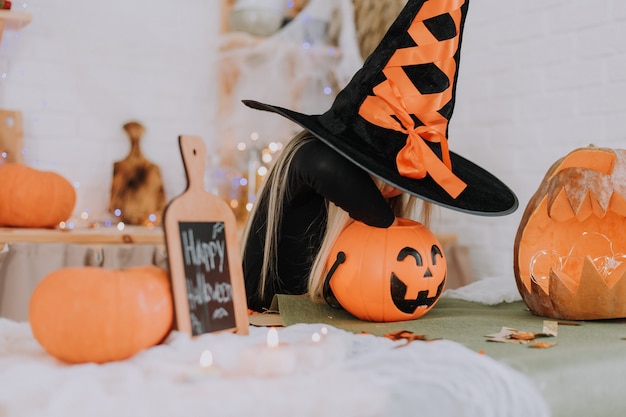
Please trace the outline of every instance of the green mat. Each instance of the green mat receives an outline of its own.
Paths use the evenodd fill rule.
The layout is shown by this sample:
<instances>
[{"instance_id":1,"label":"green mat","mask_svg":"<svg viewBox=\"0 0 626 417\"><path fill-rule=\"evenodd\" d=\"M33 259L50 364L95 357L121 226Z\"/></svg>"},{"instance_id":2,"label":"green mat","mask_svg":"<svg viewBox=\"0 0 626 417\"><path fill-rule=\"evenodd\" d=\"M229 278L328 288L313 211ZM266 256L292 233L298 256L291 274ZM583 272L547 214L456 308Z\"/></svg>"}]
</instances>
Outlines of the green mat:
<instances>
[{"instance_id":1,"label":"green mat","mask_svg":"<svg viewBox=\"0 0 626 417\"><path fill-rule=\"evenodd\" d=\"M376 323L359 320L343 310L334 309L324 304L315 304L306 296L277 295L273 303L285 325L300 323L323 323L355 333L365 332L380 336L396 330L405 330L425 335L428 340L441 338L456 341L477 352L481 352L526 374L535 381L551 406L555 416L626 416L626 339L626 320L582 321L578 322L564 321L559 323L557 336L541 338L536 340L557 343L553 347L546 349L535 349L526 344L499 343L487 341L486 335L497 333L504 327L511 327L521 331L536 333L542 332L544 320L554 320L532 315L521 301L490 306L451 298L441 298L430 312L416 320L391 323Z\"/></svg>"}]
</instances>

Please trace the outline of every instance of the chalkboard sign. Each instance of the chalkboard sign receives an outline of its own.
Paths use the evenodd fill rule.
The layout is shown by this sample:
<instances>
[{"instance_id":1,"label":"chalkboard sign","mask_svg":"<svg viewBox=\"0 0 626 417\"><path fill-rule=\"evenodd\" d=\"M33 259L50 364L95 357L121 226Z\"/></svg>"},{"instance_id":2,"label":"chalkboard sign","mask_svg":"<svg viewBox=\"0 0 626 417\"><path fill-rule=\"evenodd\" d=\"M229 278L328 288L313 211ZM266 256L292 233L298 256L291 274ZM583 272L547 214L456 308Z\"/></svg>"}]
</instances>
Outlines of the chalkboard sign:
<instances>
[{"instance_id":1,"label":"chalkboard sign","mask_svg":"<svg viewBox=\"0 0 626 417\"><path fill-rule=\"evenodd\" d=\"M248 334L248 316L241 260L239 252L237 224L233 211L221 198L206 191L204 187L204 168L206 153L202 140L196 136L180 136L179 141L189 185L185 192L168 203L164 211L163 220L177 329L193 336L211 332L232 331L242 334Z\"/></svg>"},{"instance_id":2,"label":"chalkboard sign","mask_svg":"<svg viewBox=\"0 0 626 417\"><path fill-rule=\"evenodd\" d=\"M225 227L223 222L179 222L180 233L190 316L191 326L193 335L233 328L236 324L235 319L232 289L225 234Z\"/></svg>"}]
</instances>

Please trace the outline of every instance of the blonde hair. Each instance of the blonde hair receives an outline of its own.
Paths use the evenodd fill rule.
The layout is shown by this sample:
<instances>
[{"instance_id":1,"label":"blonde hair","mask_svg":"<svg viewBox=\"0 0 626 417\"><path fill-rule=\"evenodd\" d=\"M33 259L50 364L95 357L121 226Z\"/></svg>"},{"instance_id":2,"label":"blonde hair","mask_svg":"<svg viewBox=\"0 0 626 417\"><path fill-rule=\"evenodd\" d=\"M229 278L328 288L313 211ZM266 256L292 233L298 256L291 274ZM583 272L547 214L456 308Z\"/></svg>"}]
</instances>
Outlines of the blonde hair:
<instances>
[{"instance_id":1,"label":"blonde hair","mask_svg":"<svg viewBox=\"0 0 626 417\"><path fill-rule=\"evenodd\" d=\"M306 130L296 135L283 149L266 176L258 192L257 201L249 215L242 234L241 257L245 256L245 244L251 231L252 220L259 209L261 200L267 200L265 234L263 238L264 250L258 293L263 299L271 279L279 279L277 272L278 254L277 245L283 201L287 197L287 188L288 174L293 156L300 147L311 140L317 140ZM321 246L311 268L308 281L308 293L314 302L321 301L323 285L326 272L326 260L336 240L345 227L354 221L348 213L331 202L327 202L327 222ZM388 200L396 216L406 218L418 218L427 228L431 220L432 204L418 199L410 195L404 193ZM381 190L385 183L378 178L372 177ZM421 211L417 213L421 203Z\"/></svg>"},{"instance_id":2,"label":"blonde hair","mask_svg":"<svg viewBox=\"0 0 626 417\"><path fill-rule=\"evenodd\" d=\"M293 138L282 150L264 179L257 193L257 200L248 216L242 235L241 241L244 243L241 245L242 259L245 255L245 244L251 231L252 222L259 208L261 200L267 199L266 219L263 258L258 291L261 298L265 298L265 290L268 286L269 277L278 278L277 270L278 252L277 245L283 202L286 196L287 190L288 173L292 162L293 156L300 147L314 138L308 131L302 131Z\"/></svg>"}]
</instances>

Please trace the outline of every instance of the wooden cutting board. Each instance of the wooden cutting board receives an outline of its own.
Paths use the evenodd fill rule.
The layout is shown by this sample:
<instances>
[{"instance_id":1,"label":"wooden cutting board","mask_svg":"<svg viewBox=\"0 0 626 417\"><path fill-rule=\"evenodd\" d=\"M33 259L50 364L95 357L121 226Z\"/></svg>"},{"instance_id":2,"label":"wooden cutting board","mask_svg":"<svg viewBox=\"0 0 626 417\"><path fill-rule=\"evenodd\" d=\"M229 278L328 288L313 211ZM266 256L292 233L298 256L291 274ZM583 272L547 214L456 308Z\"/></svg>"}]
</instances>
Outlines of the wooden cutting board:
<instances>
[{"instance_id":1,"label":"wooden cutting board","mask_svg":"<svg viewBox=\"0 0 626 417\"><path fill-rule=\"evenodd\" d=\"M179 136L179 143L187 178L188 185L185 192L168 203L164 212L164 229L175 309L177 329L193 336L211 332L232 331L242 334L248 334L248 316L242 265L239 250L237 223L232 209L219 197L206 191L204 181L206 154L206 148L201 138L196 136Z\"/></svg>"},{"instance_id":2,"label":"wooden cutting board","mask_svg":"<svg viewBox=\"0 0 626 417\"><path fill-rule=\"evenodd\" d=\"M0 164L5 163L23 163L23 156L22 152L23 146L23 136L22 117L21 112L17 111L5 110L0 109Z\"/></svg>"},{"instance_id":3,"label":"wooden cutting board","mask_svg":"<svg viewBox=\"0 0 626 417\"><path fill-rule=\"evenodd\" d=\"M161 224L163 211L165 204L165 194L161 175L159 167L147 159L142 153L140 147L140 141L145 129L139 122L128 122L123 127L129 137L131 148L130 152L126 158L114 163L109 209L112 214L116 214L116 210L120 210L119 219L125 223L135 225Z\"/></svg>"}]
</instances>

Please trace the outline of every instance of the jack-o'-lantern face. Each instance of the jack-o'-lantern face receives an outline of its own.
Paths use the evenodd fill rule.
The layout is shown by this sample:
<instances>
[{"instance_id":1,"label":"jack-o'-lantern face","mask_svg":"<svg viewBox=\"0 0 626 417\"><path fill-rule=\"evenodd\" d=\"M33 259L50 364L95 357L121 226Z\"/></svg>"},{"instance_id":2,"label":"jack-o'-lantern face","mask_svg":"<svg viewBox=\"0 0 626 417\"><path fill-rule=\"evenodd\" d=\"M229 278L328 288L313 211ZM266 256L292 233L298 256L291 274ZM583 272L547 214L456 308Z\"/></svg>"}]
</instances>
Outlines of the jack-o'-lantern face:
<instances>
[{"instance_id":1,"label":"jack-o'-lantern face","mask_svg":"<svg viewBox=\"0 0 626 417\"><path fill-rule=\"evenodd\" d=\"M445 258L441 245L433 234L421 224L407 219L399 219L399 225L390 227L386 229L371 227L359 222L354 222L344 230L333 247L327 263L326 293L331 293L341 307L360 319L379 322L386 322L416 319L428 312L436 303L444 289L447 270Z\"/></svg>"},{"instance_id":2,"label":"jack-o'-lantern face","mask_svg":"<svg viewBox=\"0 0 626 417\"><path fill-rule=\"evenodd\" d=\"M443 254L441 249L438 245L434 244L430 247L430 252L426 254L426 260L417 249L410 247L403 248L399 253L397 258L398 264L395 271L391 272L391 296L394 303L397 308L404 313L409 314L414 314L417 308L421 306L429 307L433 305L440 295L444 287L445 279L441 280L435 295L429 296L429 288L423 289L424 284L432 280L436 281L435 276L441 277L446 275L446 266L443 260ZM399 278L397 274L402 274L399 276L407 278Z\"/></svg>"},{"instance_id":3,"label":"jack-o'-lantern face","mask_svg":"<svg viewBox=\"0 0 626 417\"><path fill-rule=\"evenodd\" d=\"M626 317L626 280L622 279L626 272L626 203L626 151L591 147L576 149L559 160L550 168L535 194L530 200L522 218L516 235L514 253L514 268L516 283L524 301L534 314L561 319L597 319Z\"/></svg>"}]
</instances>

